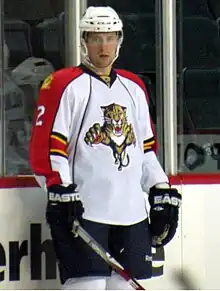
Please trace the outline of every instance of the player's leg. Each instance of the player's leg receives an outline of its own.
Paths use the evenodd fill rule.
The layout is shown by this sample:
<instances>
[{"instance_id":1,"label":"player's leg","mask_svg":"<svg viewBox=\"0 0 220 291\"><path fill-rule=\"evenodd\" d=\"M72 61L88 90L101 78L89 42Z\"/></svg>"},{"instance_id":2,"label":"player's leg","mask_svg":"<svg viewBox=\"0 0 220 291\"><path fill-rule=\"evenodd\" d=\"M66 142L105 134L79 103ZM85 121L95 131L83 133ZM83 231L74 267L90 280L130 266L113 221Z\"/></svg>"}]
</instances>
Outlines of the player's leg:
<instances>
[{"instance_id":1,"label":"player's leg","mask_svg":"<svg viewBox=\"0 0 220 291\"><path fill-rule=\"evenodd\" d=\"M62 289L73 289L71 290L80 289L97 289L95 290L105 289L106 283L106 279L110 274L110 269L106 263L86 244L79 237L75 238L71 231L66 228L62 225L50 225L51 233L58 262L62 287ZM108 225L93 222L85 220L83 222L83 227L102 245L106 248L108 248Z\"/></svg>"},{"instance_id":2,"label":"player's leg","mask_svg":"<svg viewBox=\"0 0 220 291\"><path fill-rule=\"evenodd\" d=\"M132 286L118 274L113 271L111 275L107 280L106 285L106 289L109 290L133 290Z\"/></svg>"},{"instance_id":3,"label":"player's leg","mask_svg":"<svg viewBox=\"0 0 220 291\"><path fill-rule=\"evenodd\" d=\"M113 227L110 233L110 239L109 243L110 251L115 258L125 267L132 276L139 280L144 279L148 279L152 277L152 264L151 241L151 237L148 225L147 220L141 222L134 225L129 226L125 226ZM111 290L118 289L131 289L130 285L118 275L113 272L111 277L107 279L107 289Z\"/></svg>"},{"instance_id":4,"label":"player's leg","mask_svg":"<svg viewBox=\"0 0 220 291\"><path fill-rule=\"evenodd\" d=\"M95 276L97 277L91 276L87 276L89 277L72 278L67 280L63 286L62 285L62 290L105 290L106 288L106 277L101 277Z\"/></svg>"}]
</instances>

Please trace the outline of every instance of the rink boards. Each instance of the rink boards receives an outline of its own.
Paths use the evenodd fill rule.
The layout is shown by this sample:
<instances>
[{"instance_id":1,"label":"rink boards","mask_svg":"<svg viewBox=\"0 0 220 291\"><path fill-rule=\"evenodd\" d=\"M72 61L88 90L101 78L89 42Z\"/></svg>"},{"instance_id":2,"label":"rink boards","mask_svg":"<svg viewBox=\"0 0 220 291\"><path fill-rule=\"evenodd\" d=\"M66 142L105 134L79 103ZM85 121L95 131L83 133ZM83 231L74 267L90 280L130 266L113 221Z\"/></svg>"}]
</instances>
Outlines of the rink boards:
<instances>
[{"instance_id":1,"label":"rink boards","mask_svg":"<svg viewBox=\"0 0 220 291\"><path fill-rule=\"evenodd\" d=\"M198 284L201 289L220 289L220 278L219 274L220 262L220 237L219 233L220 225L220 181L217 185L217 177L214 181L212 178L208 184L200 184L177 185L183 196L183 202L181 210L180 221L177 234L174 240L166 247L157 251L153 250L154 256L153 255L154 276L152 280L145 281L144 284L147 289L176 289L180 287L175 281L175 271L179 271L183 270L189 272L194 279L194 283ZM44 213L46 201L46 196L44 192L36 187L25 188L10 188L0 189L0 227L1 231L0 238L0 289L55 289L59 288L58 274L49 233L44 218Z\"/></svg>"}]
</instances>

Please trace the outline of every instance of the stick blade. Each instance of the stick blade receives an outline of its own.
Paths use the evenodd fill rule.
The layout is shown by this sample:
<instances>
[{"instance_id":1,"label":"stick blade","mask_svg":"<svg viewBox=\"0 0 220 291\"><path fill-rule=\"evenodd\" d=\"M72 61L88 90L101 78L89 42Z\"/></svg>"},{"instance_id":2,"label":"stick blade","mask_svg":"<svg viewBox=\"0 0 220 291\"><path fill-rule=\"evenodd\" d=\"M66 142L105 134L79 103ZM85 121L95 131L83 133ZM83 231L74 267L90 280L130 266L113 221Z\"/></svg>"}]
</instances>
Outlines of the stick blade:
<instances>
[{"instance_id":1,"label":"stick blade","mask_svg":"<svg viewBox=\"0 0 220 291\"><path fill-rule=\"evenodd\" d=\"M200 289L192 275L189 271L185 270L175 270L173 276L174 279L177 284L179 285L181 289L186 290L198 290Z\"/></svg>"}]
</instances>

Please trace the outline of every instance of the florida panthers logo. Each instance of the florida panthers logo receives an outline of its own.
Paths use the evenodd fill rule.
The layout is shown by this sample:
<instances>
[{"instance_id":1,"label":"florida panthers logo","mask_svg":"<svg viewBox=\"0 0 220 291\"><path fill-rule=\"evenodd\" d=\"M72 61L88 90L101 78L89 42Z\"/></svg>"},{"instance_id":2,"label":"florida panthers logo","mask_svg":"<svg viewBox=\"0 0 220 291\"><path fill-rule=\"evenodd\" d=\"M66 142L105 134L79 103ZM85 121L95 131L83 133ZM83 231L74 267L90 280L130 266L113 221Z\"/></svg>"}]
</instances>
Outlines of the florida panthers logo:
<instances>
[{"instance_id":1,"label":"florida panthers logo","mask_svg":"<svg viewBox=\"0 0 220 291\"><path fill-rule=\"evenodd\" d=\"M87 131L84 139L86 143L91 146L97 144L102 144L110 147L112 150L115 164L118 165L118 170L121 171L123 167L127 167L130 162L129 156L126 152L126 148L131 145L136 145L136 140L132 125L127 123L127 119L126 112L127 108L114 103L107 106L102 106L101 108L103 112L104 122L101 126L99 123L92 124L94 125Z\"/></svg>"}]
</instances>

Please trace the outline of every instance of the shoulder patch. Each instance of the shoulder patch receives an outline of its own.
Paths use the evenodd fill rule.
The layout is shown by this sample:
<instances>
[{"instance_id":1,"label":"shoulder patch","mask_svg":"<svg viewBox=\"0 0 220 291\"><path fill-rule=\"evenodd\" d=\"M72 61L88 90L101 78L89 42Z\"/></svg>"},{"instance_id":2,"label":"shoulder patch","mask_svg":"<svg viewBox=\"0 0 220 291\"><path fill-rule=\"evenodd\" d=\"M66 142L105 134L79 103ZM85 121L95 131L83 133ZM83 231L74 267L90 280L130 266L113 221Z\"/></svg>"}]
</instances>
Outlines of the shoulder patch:
<instances>
[{"instance_id":1,"label":"shoulder patch","mask_svg":"<svg viewBox=\"0 0 220 291\"><path fill-rule=\"evenodd\" d=\"M44 81L41 87L41 89L45 89L46 90L50 89L50 86L54 78L52 74L50 74Z\"/></svg>"}]
</instances>

